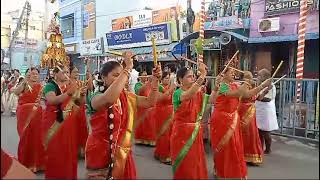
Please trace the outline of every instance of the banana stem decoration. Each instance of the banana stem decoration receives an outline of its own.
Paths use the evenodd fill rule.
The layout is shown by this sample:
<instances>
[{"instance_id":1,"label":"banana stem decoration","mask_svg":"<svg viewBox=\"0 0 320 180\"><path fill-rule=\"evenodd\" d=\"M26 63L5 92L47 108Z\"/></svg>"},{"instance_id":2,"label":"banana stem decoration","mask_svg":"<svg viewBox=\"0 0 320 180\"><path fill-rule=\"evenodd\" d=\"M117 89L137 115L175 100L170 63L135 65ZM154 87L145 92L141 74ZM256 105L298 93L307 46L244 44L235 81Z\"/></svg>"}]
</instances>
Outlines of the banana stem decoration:
<instances>
[{"instance_id":1,"label":"banana stem decoration","mask_svg":"<svg viewBox=\"0 0 320 180\"><path fill-rule=\"evenodd\" d=\"M158 66L157 65L157 52L156 48L155 39L153 36L151 39L152 42L153 56L154 67Z\"/></svg>"}]
</instances>

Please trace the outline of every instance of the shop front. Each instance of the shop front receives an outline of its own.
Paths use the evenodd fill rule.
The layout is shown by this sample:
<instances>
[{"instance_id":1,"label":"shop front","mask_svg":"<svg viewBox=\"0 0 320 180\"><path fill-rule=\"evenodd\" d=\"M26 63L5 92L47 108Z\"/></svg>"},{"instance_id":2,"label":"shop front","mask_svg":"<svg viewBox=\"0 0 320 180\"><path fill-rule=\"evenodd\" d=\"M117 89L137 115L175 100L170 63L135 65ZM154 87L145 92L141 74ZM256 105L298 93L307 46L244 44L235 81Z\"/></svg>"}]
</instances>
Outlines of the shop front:
<instances>
[{"instance_id":1,"label":"shop front","mask_svg":"<svg viewBox=\"0 0 320 180\"><path fill-rule=\"evenodd\" d=\"M136 54L136 59L139 64L137 68L141 70L147 70L148 73L151 73L153 65L153 59L151 43L151 38L155 37L157 48L158 57L158 61L164 66L169 62L175 62L181 58L178 58L185 53L184 46L180 46L180 44L176 42L172 42L170 30L170 23L163 23L146 27L130 29L112 32L106 34L106 37L109 50L118 51L122 52L127 50L132 51ZM108 53L105 55L110 56Z\"/></svg>"}]
</instances>

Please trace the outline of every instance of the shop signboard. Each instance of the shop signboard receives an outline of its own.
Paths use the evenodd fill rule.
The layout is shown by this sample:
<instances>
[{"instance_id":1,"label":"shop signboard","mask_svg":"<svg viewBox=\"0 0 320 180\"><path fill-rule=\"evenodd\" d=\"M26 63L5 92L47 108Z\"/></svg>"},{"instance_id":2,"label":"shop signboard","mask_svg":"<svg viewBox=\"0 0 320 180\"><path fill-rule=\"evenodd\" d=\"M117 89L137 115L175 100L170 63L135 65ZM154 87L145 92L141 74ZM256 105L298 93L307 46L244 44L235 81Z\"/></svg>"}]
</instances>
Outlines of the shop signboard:
<instances>
[{"instance_id":1,"label":"shop signboard","mask_svg":"<svg viewBox=\"0 0 320 180\"><path fill-rule=\"evenodd\" d=\"M276 15L284 14L293 13L299 12L300 8L300 0L266 0L265 3L265 15L269 16ZM308 5L312 5L314 0L308 0Z\"/></svg>"},{"instance_id":2,"label":"shop signboard","mask_svg":"<svg viewBox=\"0 0 320 180\"><path fill-rule=\"evenodd\" d=\"M107 33L106 35L107 45L108 43L108 48L115 49L119 49L137 47L147 46L151 46L151 37L155 37L157 45L168 44L172 43L171 42L170 25L168 24L157 24L159 25L154 25L147 27L131 29Z\"/></svg>"},{"instance_id":3,"label":"shop signboard","mask_svg":"<svg viewBox=\"0 0 320 180\"><path fill-rule=\"evenodd\" d=\"M133 26L132 26L133 28L142 27L148 26L152 24L152 11L148 10L142 10L144 11L139 11L139 13L133 16Z\"/></svg>"},{"instance_id":4,"label":"shop signboard","mask_svg":"<svg viewBox=\"0 0 320 180\"><path fill-rule=\"evenodd\" d=\"M103 52L102 47L103 43L102 42L102 38L98 39L95 39L83 40L80 45L80 54L81 56L86 55L101 55Z\"/></svg>"}]
</instances>

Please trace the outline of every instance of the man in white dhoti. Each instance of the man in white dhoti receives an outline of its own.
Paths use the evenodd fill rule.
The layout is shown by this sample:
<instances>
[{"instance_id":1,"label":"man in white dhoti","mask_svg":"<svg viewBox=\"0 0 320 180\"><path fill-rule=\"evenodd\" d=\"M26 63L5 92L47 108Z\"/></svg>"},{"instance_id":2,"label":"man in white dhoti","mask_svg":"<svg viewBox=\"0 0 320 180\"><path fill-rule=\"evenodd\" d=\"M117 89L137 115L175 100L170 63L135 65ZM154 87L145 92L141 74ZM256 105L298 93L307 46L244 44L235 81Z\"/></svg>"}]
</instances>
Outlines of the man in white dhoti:
<instances>
[{"instance_id":1,"label":"man in white dhoti","mask_svg":"<svg viewBox=\"0 0 320 180\"><path fill-rule=\"evenodd\" d=\"M268 155L271 151L271 141L272 143L271 135L271 131L279 129L278 125L276 113L275 102L276 93L276 89L274 85L273 85L266 90L260 93L259 93L258 97L256 101L256 117L257 125L259 130L259 134L262 146L264 149L264 143L266 147L264 153ZM271 73L267 69L263 69L258 72L258 84L260 84L265 80L271 77Z\"/></svg>"}]
</instances>

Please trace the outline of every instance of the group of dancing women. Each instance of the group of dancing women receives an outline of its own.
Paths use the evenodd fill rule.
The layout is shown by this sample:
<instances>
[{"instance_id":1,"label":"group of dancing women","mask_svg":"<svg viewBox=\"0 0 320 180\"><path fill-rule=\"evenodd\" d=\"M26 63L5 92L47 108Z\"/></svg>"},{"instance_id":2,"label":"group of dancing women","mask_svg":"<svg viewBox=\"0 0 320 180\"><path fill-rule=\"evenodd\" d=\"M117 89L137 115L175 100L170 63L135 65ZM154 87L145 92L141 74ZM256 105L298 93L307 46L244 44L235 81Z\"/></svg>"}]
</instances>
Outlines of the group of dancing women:
<instances>
[{"instance_id":1,"label":"group of dancing women","mask_svg":"<svg viewBox=\"0 0 320 180\"><path fill-rule=\"evenodd\" d=\"M109 61L102 65L99 73L105 86L94 91L92 75L88 76L84 82L79 80L79 70L74 66L66 67L58 66L53 69L53 77L43 86L39 80L39 69L29 68L24 79L17 87L14 93L19 97L17 111L17 127L19 138L18 153L18 161L34 173L44 171L46 179L77 179L78 158L84 156L88 179L137 179L137 174L132 149L133 143L155 146L154 157L161 162L172 166L173 179L208 179L207 162L203 139L204 124L202 119L207 105L213 105L214 109L209 121L211 150L213 154L214 174L217 178L232 178L243 179L247 178L247 162L257 166L263 162L263 152L255 117L255 101L257 97L266 94L270 88L272 79L267 79L256 84L250 71L243 71L241 82L235 81L235 68L226 67L224 71L217 76L214 87L211 94L207 94L204 84L207 76L207 66L200 62L196 74L191 68L183 67L178 70L175 77L176 83L170 73L162 72L161 64L156 64L150 77L146 72L141 72L140 81L134 86L134 92L128 90L128 84L133 64L133 53L124 51L122 61ZM12 163L8 160L5 164L9 170ZM89 133L87 121L91 128ZM6 155L2 150L2 157ZM2 176L7 176L5 171Z\"/></svg>"}]
</instances>

